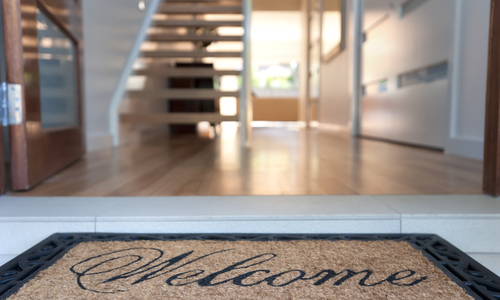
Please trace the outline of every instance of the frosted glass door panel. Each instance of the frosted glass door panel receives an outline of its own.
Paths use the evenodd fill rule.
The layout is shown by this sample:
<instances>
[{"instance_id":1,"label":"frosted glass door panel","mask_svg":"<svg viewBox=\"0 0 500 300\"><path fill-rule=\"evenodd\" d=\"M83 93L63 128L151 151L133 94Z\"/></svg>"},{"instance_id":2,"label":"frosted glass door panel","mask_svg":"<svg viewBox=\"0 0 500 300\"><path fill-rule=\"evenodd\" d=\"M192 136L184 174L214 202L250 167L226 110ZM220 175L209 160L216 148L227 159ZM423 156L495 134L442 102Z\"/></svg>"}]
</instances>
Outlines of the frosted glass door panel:
<instances>
[{"instance_id":1,"label":"frosted glass door panel","mask_svg":"<svg viewBox=\"0 0 500 300\"><path fill-rule=\"evenodd\" d=\"M41 99L41 112L42 128L49 129L61 127L74 127L79 125L79 109L78 105L77 70L75 50L75 44L62 29L47 16L42 11L38 10L37 15L39 62L40 93Z\"/></svg>"}]
</instances>

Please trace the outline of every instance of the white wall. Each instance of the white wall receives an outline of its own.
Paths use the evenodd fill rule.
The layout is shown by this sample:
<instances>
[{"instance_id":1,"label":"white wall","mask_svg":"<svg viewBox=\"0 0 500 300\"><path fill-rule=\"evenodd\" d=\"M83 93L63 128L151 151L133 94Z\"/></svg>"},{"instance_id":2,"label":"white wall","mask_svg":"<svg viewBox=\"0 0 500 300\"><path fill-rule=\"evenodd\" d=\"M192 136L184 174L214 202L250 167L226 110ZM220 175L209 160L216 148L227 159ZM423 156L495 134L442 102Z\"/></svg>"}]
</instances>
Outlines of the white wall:
<instances>
[{"instance_id":1,"label":"white wall","mask_svg":"<svg viewBox=\"0 0 500 300\"><path fill-rule=\"evenodd\" d=\"M363 46L363 83L385 79L389 80L389 92L366 96L362 108L364 121L362 131L366 134L389 139L443 148L446 153L473 158L482 159L483 152L484 116L486 86L489 13L490 0L469 1L465 0L429 0L399 20L398 5L405 1L399 0L365 0L364 29L369 28L384 16L390 17L370 31ZM350 92L351 62L348 51L332 61L323 65L321 99L320 122L324 125L338 125L347 126L350 122ZM433 83L398 89L397 84L397 75L445 61L449 64L448 79ZM352 30L352 21L348 30Z\"/></svg>"},{"instance_id":2,"label":"white wall","mask_svg":"<svg viewBox=\"0 0 500 300\"><path fill-rule=\"evenodd\" d=\"M332 61L323 64L321 70L321 86L319 117L319 121L322 126L335 125L335 126L348 127L350 122L351 100L351 94L349 82L349 74L350 62L348 48Z\"/></svg>"},{"instance_id":3,"label":"white wall","mask_svg":"<svg viewBox=\"0 0 500 300\"><path fill-rule=\"evenodd\" d=\"M454 58L459 65L455 71L455 83L452 89L451 106L450 134L446 147L447 153L480 159L483 157L484 131L485 106L487 74L488 41L489 36L490 0L477 0L473 1L463 0L457 0L456 21L457 25L455 36L456 37Z\"/></svg>"},{"instance_id":4,"label":"white wall","mask_svg":"<svg viewBox=\"0 0 500 300\"><path fill-rule=\"evenodd\" d=\"M414 70L441 62L451 60L453 53L454 0L429 0L400 19L398 9L387 5L386 13L390 14L389 18L367 34L367 39L363 47L363 83L366 83ZM370 1L368 0L365 9L365 14L370 15ZM381 8L377 7L377 11Z\"/></svg>"},{"instance_id":5,"label":"white wall","mask_svg":"<svg viewBox=\"0 0 500 300\"><path fill-rule=\"evenodd\" d=\"M454 0L430 0L401 17L397 6L386 5L387 19L367 33L367 39L363 46L363 77L362 81L364 85L381 80L388 80L388 91L364 95L362 101L362 135L445 149L448 133L448 121L449 79L443 79L430 83L425 83L399 88L397 83L398 75L424 68L444 62L453 62ZM368 4L365 10L368 17L372 16L371 8ZM376 13L380 12L382 7L376 6Z\"/></svg>"},{"instance_id":6,"label":"white wall","mask_svg":"<svg viewBox=\"0 0 500 300\"><path fill-rule=\"evenodd\" d=\"M288 63L293 60L297 61L300 60L301 51L300 47L302 39L301 30L301 13L298 11L254 11L252 14L252 27L251 31L252 45L252 61L266 63L266 61L273 63L280 61Z\"/></svg>"},{"instance_id":7,"label":"white wall","mask_svg":"<svg viewBox=\"0 0 500 300\"><path fill-rule=\"evenodd\" d=\"M109 128L109 106L132 49L136 41L147 10L141 12L138 8L138 0L82 0L83 10L85 68L84 66L85 92L85 125L87 141L87 150L91 151L100 148L112 146L112 138ZM153 0L146 0L147 8Z\"/></svg>"},{"instance_id":8,"label":"white wall","mask_svg":"<svg viewBox=\"0 0 500 300\"><path fill-rule=\"evenodd\" d=\"M353 29L352 0L348 0L346 4L347 8L346 24L347 28L346 37L346 45L345 50L329 62L322 64L321 71L321 75L319 111L319 121L321 127L347 127L350 125L351 111L351 95L352 49L354 40Z\"/></svg>"}]
</instances>

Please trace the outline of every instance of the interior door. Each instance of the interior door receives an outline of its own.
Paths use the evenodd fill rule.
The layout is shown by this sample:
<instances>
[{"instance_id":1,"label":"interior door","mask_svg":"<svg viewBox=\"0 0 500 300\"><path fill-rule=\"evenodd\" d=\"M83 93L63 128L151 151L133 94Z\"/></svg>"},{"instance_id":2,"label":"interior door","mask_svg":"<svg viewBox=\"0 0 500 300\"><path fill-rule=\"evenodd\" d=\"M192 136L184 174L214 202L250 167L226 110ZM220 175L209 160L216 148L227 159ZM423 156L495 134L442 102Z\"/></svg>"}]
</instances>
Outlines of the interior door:
<instances>
[{"instance_id":1,"label":"interior door","mask_svg":"<svg viewBox=\"0 0 500 300\"><path fill-rule=\"evenodd\" d=\"M11 153L11 177L13 190L27 190L81 157L85 151L83 136L82 117L81 63L83 58L82 53L82 29L80 0L2 0L3 12L7 83L12 86L17 85L21 90L19 112L19 118L9 125L9 130Z\"/></svg>"}]
</instances>

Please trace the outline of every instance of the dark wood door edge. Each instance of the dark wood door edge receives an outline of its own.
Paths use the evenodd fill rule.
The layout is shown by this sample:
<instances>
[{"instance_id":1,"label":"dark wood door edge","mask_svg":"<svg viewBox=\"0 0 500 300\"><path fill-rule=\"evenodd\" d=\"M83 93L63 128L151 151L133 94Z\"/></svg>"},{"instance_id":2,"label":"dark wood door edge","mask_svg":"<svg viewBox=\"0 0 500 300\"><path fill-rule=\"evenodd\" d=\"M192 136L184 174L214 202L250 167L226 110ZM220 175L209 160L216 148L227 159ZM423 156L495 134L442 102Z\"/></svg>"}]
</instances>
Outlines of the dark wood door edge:
<instances>
[{"instance_id":1,"label":"dark wood door edge","mask_svg":"<svg viewBox=\"0 0 500 300\"><path fill-rule=\"evenodd\" d=\"M6 61L10 62L6 66L7 83L20 84L24 86L24 63L23 56L22 35L21 16L20 1L2 1L3 9L4 40ZM17 168L11 168L12 183L16 182L15 189L24 189L29 185L27 173L28 167L26 143L26 131L25 124L9 126L10 140L11 156L11 161ZM24 115L22 120L26 120L25 108L23 109Z\"/></svg>"},{"instance_id":2,"label":"dark wood door edge","mask_svg":"<svg viewBox=\"0 0 500 300\"><path fill-rule=\"evenodd\" d=\"M485 125L483 181L483 191L487 194L497 197L500 196L500 0L491 0L491 12L489 42L488 70Z\"/></svg>"},{"instance_id":3,"label":"dark wood door edge","mask_svg":"<svg viewBox=\"0 0 500 300\"><path fill-rule=\"evenodd\" d=\"M4 145L4 141L3 128L0 124L0 195L5 193L6 189L6 177L5 164Z\"/></svg>"}]
</instances>

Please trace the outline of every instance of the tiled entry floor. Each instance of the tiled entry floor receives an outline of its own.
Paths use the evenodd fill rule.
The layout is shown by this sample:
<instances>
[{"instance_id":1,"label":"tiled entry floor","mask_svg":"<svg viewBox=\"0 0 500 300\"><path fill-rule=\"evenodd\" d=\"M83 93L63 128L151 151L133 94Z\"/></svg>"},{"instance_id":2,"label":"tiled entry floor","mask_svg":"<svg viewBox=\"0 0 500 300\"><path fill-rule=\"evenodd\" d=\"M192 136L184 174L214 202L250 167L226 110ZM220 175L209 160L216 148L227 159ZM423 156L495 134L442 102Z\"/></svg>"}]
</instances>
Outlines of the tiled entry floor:
<instances>
[{"instance_id":1,"label":"tiled entry floor","mask_svg":"<svg viewBox=\"0 0 500 300\"><path fill-rule=\"evenodd\" d=\"M0 263L7 261L55 232L105 232L128 233L429 233L438 234L500 275L500 200L480 195L447 195L443 196L268 196L182 197L131 197L127 198L85 197L0 197Z\"/></svg>"}]
</instances>

